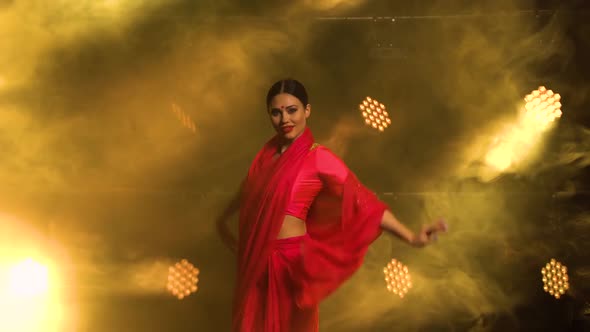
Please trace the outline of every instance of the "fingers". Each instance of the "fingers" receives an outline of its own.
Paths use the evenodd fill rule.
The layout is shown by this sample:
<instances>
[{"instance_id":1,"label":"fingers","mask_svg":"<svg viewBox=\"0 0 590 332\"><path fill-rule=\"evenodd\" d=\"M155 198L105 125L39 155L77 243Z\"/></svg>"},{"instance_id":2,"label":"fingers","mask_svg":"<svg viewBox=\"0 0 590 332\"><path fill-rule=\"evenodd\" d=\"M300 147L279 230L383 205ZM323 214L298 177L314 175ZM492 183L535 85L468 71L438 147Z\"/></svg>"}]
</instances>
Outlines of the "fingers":
<instances>
[{"instance_id":1,"label":"fingers","mask_svg":"<svg viewBox=\"0 0 590 332\"><path fill-rule=\"evenodd\" d=\"M438 232L446 232L448 229L448 224L442 219L437 222L431 225L425 226L423 230L427 237L430 241L436 241L438 237Z\"/></svg>"},{"instance_id":2,"label":"fingers","mask_svg":"<svg viewBox=\"0 0 590 332\"><path fill-rule=\"evenodd\" d=\"M437 242L438 238L438 232L444 232L448 231L448 225L445 220L441 219L436 222L432 224L428 225L423 225L419 237L421 240L422 245L426 245L429 243Z\"/></svg>"},{"instance_id":3,"label":"fingers","mask_svg":"<svg viewBox=\"0 0 590 332\"><path fill-rule=\"evenodd\" d=\"M438 231L444 232L448 231L448 225L442 218L435 223L431 225L426 226L426 228L425 229L428 234L435 232L440 232Z\"/></svg>"},{"instance_id":4,"label":"fingers","mask_svg":"<svg viewBox=\"0 0 590 332\"><path fill-rule=\"evenodd\" d=\"M428 237L429 237L434 234L435 234L439 231L441 231L441 229L439 225L435 224L433 225L429 225L424 228L424 231Z\"/></svg>"}]
</instances>

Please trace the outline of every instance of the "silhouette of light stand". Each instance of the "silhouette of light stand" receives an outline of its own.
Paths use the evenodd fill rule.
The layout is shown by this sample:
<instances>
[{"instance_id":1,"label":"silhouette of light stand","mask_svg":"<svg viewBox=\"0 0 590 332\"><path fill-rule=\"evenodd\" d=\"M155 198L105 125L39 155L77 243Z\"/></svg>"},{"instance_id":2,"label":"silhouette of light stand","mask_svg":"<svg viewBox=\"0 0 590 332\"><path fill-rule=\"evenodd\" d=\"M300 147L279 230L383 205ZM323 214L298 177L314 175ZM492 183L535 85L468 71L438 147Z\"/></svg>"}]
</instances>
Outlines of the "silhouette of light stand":
<instances>
[{"instance_id":1,"label":"silhouette of light stand","mask_svg":"<svg viewBox=\"0 0 590 332\"><path fill-rule=\"evenodd\" d=\"M399 261L393 258L386 266L383 270L387 289L390 292L397 295L402 298L407 294L410 288L412 288L412 283L411 278L408 267L403 264Z\"/></svg>"},{"instance_id":2,"label":"silhouette of light stand","mask_svg":"<svg viewBox=\"0 0 590 332\"><path fill-rule=\"evenodd\" d=\"M182 260L169 267L167 290L174 296L180 300L198 291L198 281L199 269L197 268L185 259Z\"/></svg>"}]
</instances>

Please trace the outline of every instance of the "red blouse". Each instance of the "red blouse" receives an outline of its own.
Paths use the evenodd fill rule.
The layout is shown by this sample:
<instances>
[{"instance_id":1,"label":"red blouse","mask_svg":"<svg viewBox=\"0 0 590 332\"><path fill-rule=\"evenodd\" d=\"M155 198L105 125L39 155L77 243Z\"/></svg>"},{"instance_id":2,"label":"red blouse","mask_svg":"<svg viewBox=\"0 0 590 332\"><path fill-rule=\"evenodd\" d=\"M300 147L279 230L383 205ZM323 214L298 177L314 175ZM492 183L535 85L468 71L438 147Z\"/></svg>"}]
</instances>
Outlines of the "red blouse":
<instances>
[{"instance_id":1,"label":"red blouse","mask_svg":"<svg viewBox=\"0 0 590 332\"><path fill-rule=\"evenodd\" d=\"M341 197L344 183L349 172L347 166L335 155L328 149L319 145L318 147L309 152L293 185L289 202L286 209L285 214L293 216L302 220L307 220L308 213L318 194L325 194L335 197Z\"/></svg>"}]
</instances>

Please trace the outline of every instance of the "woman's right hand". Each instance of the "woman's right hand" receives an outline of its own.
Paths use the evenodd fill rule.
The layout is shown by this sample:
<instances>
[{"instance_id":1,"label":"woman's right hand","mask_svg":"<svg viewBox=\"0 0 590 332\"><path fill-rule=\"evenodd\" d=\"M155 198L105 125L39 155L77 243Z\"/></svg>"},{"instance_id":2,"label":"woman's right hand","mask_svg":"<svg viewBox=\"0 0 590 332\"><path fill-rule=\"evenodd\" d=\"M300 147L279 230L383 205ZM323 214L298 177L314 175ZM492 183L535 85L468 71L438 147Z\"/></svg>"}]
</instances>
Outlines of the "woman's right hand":
<instances>
[{"instance_id":1,"label":"woman's right hand","mask_svg":"<svg viewBox=\"0 0 590 332\"><path fill-rule=\"evenodd\" d=\"M448 232L448 226L446 222L442 219L441 219L436 222L430 225L424 225L419 232L412 237L410 244L416 247L423 247L436 241L438 233L443 232Z\"/></svg>"}]
</instances>

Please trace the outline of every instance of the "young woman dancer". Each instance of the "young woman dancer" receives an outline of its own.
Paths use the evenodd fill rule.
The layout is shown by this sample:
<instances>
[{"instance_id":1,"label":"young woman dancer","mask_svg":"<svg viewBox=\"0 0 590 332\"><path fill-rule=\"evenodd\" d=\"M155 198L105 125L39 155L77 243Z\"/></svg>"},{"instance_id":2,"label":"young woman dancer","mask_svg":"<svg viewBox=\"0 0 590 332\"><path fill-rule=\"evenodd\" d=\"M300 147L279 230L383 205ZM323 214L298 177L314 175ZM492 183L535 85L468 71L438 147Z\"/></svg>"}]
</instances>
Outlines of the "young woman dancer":
<instances>
[{"instance_id":1,"label":"young woman dancer","mask_svg":"<svg viewBox=\"0 0 590 332\"><path fill-rule=\"evenodd\" d=\"M328 149L316 143L306 122L312 112L304 86L296 80L286 79L274 83L267 94L266 102L269 118L277 134L264 145L255 158L238 194L216 222L223 239L238 254L238 274L234 302L232 328L234 332L314 332L319 330L318 306L320 301L333 292L359 268L369 245L385 230L413 246L422 247L435 240L438 232L446 231L446 225L442 220L424 227L416 234L404 226L372 192L365 188L343 162ZM240 210L238 239L232 236L225 220Z\"/></svg>"}]
</instances>

